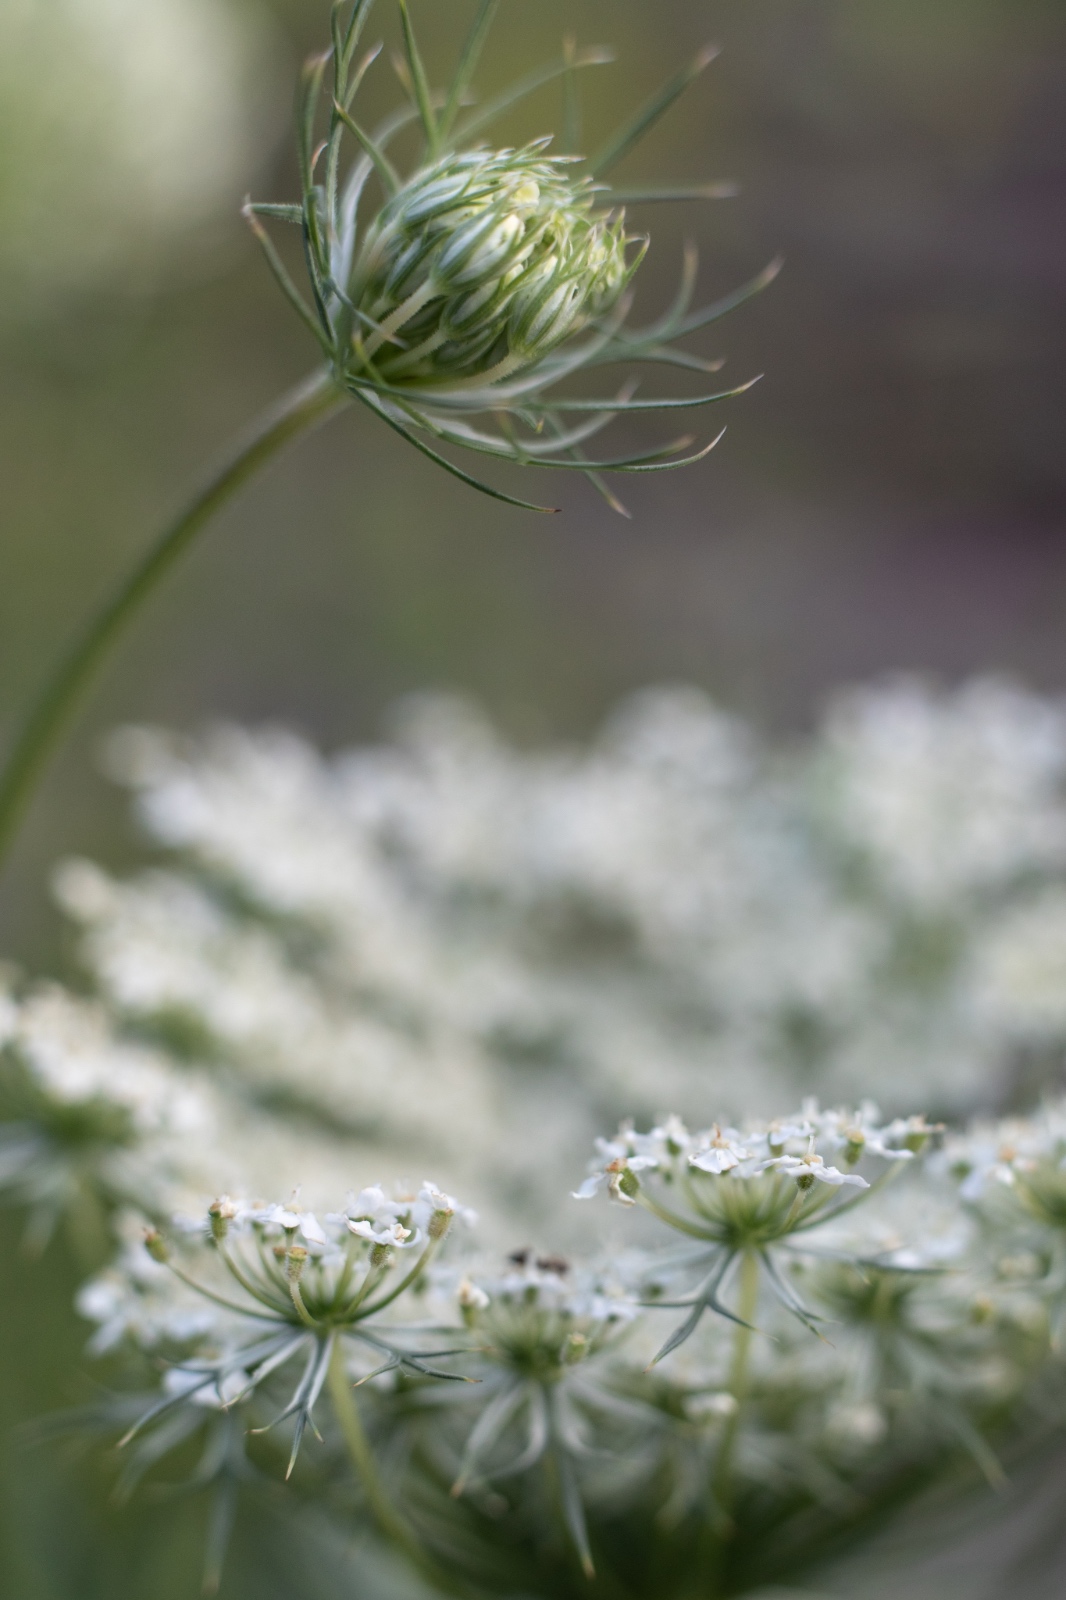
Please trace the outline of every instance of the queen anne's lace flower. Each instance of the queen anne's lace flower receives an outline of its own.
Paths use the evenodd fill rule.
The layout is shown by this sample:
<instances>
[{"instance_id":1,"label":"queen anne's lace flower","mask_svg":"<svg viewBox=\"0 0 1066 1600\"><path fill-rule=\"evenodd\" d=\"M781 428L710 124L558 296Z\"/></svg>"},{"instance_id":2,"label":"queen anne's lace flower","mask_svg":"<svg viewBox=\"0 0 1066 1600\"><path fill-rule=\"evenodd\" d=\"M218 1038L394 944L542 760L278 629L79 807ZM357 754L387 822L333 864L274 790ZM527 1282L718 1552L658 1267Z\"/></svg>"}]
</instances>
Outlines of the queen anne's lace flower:
<instances>
[{"instance_id":1,"label":"queen anne's lace flower","mask_svg":"<svg viewBox=\"0 0 1066 1600\"><path fill-rule=\"evenodd\" d=\"M734 1129L728 1128L723 1131L717 1126L708 1133L698 1136L695 1149L689 1149L687 1158L689 1165L705 1172L720 1174L739 1168L753 1160L755 1153L742 1140L741 1135Z\"/></svg>"},{"instance_id":2,"label":"queen anne's lace flower","mask_svg":"<svg viewBox=\"0 0 1066 1600\"><path fill-rule=\"evenodd\" d=\"M814 1151L812 1146L805 1155L784 1155L771 1158L763 1164L762 1171L775 1171L797 1180L801 1187L806 1187L816 1181L835 1187L846 1185L862 1188L869 1188L868 1181L857 1173L844 1174L835 1167L825 1163L824 1158Z\"/></svg>"},{"instance_id":3,"label":"queen anne's lace flower","mask_svg":"<svg viewBox=\"0 0 1066 1600\"><path fill-rule=\"evenodd\" d=\"M130 1025L182 1044L186 1086L219 1061L233 1137L224 1181L256 1186L322 1172L309 1206L342 1186L345 1147L410 1171L432 1157L449 1182L488 1196L536 1192L552 1205L551 1177L588 1145L600 1105L635 1106L649 1120L664 1100L689 1115L711 1094L729 1123L780 1104L798 1077L829 1100L877 1091L890 1121L853 1114L851 1128L822 1126L817 1145L827 1164L848 1173L878 1125L884 1153L918 1148L929 1135L891 1122L909 1095L944 1110L1000 1095L1027 1040L1054 1044L1053 1011L1000 1006L986 939L1019 937L1019 961L1032 940L1006 910L1044 904L1066 815L1054 775L1066 767L1066 723L1053 703L981 683L940 698L911 684L855 694L808 749L783 762L696 694L677 692L636 700L587 753L512 751L466 708L435 700L408 709L397 743L324 763L296 739L228 731L197 745L130 733L114 753L154 837L173 852L173 868L121 884L83 863L60 874L61 897L83 927L83 951L119 1034ZM971 746L984 764L979 837L995 843L995 870L971 841L936 894L900 906L893 851L909 850L904 830L931 828ZM248 1103L291 1096L313 1114L279 1140ZM880 783L910 795L877 820L856 798L869 760ZM912 728L892 769L888 725ZM239 890L236 902L216 893L220 881ZM1017 831L1021 810L1044 821ZM1051 946L1041 996L1055 973Z\"/></svg>"},{"instance_id":4,"label":"queen anne's lace flower","mask_svg":"<svg viewBox=\"0 0 1066 1600\"><path fill-rule=\"evenodd\" d=\"M601 1142L601 1173L613 1164L632 1180L627 1196L684 1237L684 1246L615 1252L602 1264L516 1250L502 1263L475 1258L436 1269L434 1221L463 1209L431 1182L412 1193L370 1185L320 1222L298 1202L248 1202L225 1195L167 1239L157 1233L82 1290L80 1308L97 1326L94 1350L138 1349L163 1367L157 1393L115 1413L135 1419L127 1437L151 1456L203 1429L214 1451L225 1427L231 1451L245 1430L294 1420L290 1465L311 1422L362 1430L346 1408L356 1393L389 1457L404 1521L391 1535L429 1561L447 1548L432 1493L462 1499L469 1528L487 1514L522 1551L529 1593L553 1592L524 1543L546 1537L544 1477L563 1486L559 1525L587 1572L612 1563L620 1516L632 1550L648 1521L661 1554L665 1507L706 1518L727 1494L746 1520L749 1504L768 1505L772 1522L739 1520L730 1549L775 1551L777 1519L807 1504L838 1526L821 1486L842 1473L871 1504L966 1449L992 1480L1002 1472L989 1441L996 1427L1027 1414L1029 1380L1055 1381L1048 1353L1061 1325L1066 1251L1066 1122L1056 1106L1034 1118L934 1139L919 1118L884 1127L873 1109L823 1111L810 1101L795 1115L690 1133L675 1118ZM961 1207L956 1188L964 1158L1010 1169L1011 1185L988 1185ZM879 1166L898 1180L883 1186L829 1166L817 1143L874 1173ZM387 1230L398 1225L421 1237L416 1250L395 1251ZM403 1315L402 1296L421 1281L417 1321ZM728 1152L731 1163L697 1164L709 1151ZM371 1469L361 1430L355 1460ZM832 1338L811 1338L828 1321ZM662 1343L661 1316L674 1327Z\"/></svg>"}]
</instances>

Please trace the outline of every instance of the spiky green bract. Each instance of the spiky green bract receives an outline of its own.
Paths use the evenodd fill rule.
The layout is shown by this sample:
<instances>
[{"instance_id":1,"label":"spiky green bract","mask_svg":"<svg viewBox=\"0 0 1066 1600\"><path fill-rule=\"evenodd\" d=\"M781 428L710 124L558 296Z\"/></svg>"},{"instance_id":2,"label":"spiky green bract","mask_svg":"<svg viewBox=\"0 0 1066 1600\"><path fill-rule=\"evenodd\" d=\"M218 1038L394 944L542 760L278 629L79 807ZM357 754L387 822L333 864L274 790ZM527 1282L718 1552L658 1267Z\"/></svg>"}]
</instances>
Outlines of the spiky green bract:
<instances>
[{"instance_id":1,"label":"spiky green bract","mask_svg":"<svg viewBox=\"0 0 1066 1600\"><path fill-rule=\"evenodd\" d=\"M748 385L709 394L637 400L632 385L598 399L560 397L555 387L579 371L612 364L660 363L708 371L717 367L673 346L673 341L710 322L768 281L776 265L728 300L690 315L696 263L687 257L678 302L667 316L644 330L625 328L629 286L648 242L626 233L624 209L582 156L549 154L550 136L518 149L483 146L476 138L517 101L555 78L563 80L570 130L577 126L576 73L611 59L605 51L579 51L568 41L562 60L530 74L518 86L464 119L461 110L495 5L480 6L450 87L437 94L428 81L406 4L399 5L406 60L401 75L411 101L371 130L361 124L353 110L361 83L381 48L355 59L372 0L333 6L333 49L306 64L297 120L302 193L300 205L247 205L246 213L287 298L317 338L337 384L433 460L469 484L511 503L546 511L485 484L444 457L425 437L510 462L584 472L617 510L622 508L598 478L598 470L656 472L700 459L717 439L694 451L692 436L609 460L589 461L582 446L621 412L702 407L741 392ZM706 50L609 141L612 165L663 114L712 57ZM298 291L260 219L291 222L301 229L311 298ZM391 150L398 133L420 127L422 146L411 171L400 173ZM636 199L715 198L728 191L719 185L624 192ZM377 186L379 208L364 217L368 193Z\"/></svg>"}]
</instances>

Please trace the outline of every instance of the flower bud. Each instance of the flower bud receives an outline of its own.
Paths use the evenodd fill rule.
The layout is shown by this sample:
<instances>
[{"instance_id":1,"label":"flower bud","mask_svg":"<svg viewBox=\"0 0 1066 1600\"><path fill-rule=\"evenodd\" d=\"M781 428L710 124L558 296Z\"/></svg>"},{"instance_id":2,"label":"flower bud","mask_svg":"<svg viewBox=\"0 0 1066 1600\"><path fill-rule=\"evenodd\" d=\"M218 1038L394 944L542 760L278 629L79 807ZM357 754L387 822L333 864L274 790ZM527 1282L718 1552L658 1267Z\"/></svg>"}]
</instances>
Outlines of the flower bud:
<instances>
[{"instance_id":1,"label":"flower bud","mask_svg":"<svg viewBox=\"0 0 1066 1600\"><path fill-rule=\"evenodd\" d=\"M285 1268L288 1281L293 1284L297 1284L301 1276L308 1257L308 1251L304 1246L292 1245L285 1253Z\"/></svg>"},{"instance_id":2,"label":"flower bud","mask_svg":"<svg viewBox=\"0 0 1066 1600\"><path fill-rule=\"evenodd\" d=\"M285 1253L285 1275L290 1283L298 1283L304 1269L307 1265L307 1251L305 1245L290 1245Z\"/></svg>"},{"instance_id":3,"label":"flower bud","mask_svg":"<svg viewBox=\"0 0 1066 1600\"><path fill-rule=\"evenodd\" d=\"M431 1214L428 1225L428 1232L430 1240L439 1240L443 1238L449 1229L454 1213L450 1210L436 1210Z\"/></svg>"},{"instance_id":4,"label":"flower bud","mask_svg":"<svg viewBox=\"0 0 1066 1600\"><path fill-rule=\"evenodd\" d=\"M166 1264L169 1260L170 1253L166 1242L161 1233L156 1229L145 1229L144 1243L146 1249L153 1260L161 1264Z\"/></svg>"},{"instance_id":5,"label":"flower bud","mask_svg":"<svg viewBox=\"0 0 1066 1600\"><path fill-rule=\"evenodd\" d=\"M563 1348L562 1357L564 1365L574 1365L584 1360L589 1353L589 1340L586 1334L572 1330L567 1336Z\"/></svg>"},{"instance_id":6,"label":"flower bud","mask_svg":"<svg viewBox=\"0 0 1066 1600\"><path fill-rule=\"evenodd\" d=\"M236 1216L236 1207L228 1196L221 1196L208 1207L208 1216L211 1235L215 1243L221 1243L227 1235L230 1221Z\"/></svg>"},{"instance_id":7,"label":"flower bud","mask_svg":"<svg viewBox=\"0 0 1066 1600\"><path fill-rule=\"evenodd\" d=\"M845 1135L846 1141L842 1152L845 1163L849 1166L855 1165L861 1158L865 1150L866 1138L864 1131L858 1127L847 1129Z\"/></svg>"},{"instance_id":8,"label":"flower bud","mask_svg":"<svg viewBox=\"0 0 1066 1600\"><path fill-rule=\"evenodd\" d=\"M588 180L571 177L566 163L543 155L541 143L523 149L454 153L416 175L389 200L370 227L352 273L349 294L359 318L347 367L349 375L405 385L484 377L488 381L532 365L615 303L628 276L623 218L593 211L594 190Z\"/></svg>"},{"instance_id":9,"label":"flower bud","mask_svg":"<svg viewBox=\"0 0 1066 1600\"><path fill-rule=\"evenodd\" d=\"M621 1166L618 1170L612 1171L609 1179L608 1190L611 1199L623 1205L632 1205L636 1203L636 1197L640 1189L639 1179L628 1166Z\"/></svg>"},{"instance_id":10,"label":"flower bud","mask_svg":"<svg viewBox=\"0 0 1066 1600\"><path fill-rule=\"evenodd\" d=\"M472 1326L480 1312L488 1308L491 1299L485 1291L465 1277L458 1286L457 1297L461 1315L465 1326Z\"/></svg>"}]
</instances>

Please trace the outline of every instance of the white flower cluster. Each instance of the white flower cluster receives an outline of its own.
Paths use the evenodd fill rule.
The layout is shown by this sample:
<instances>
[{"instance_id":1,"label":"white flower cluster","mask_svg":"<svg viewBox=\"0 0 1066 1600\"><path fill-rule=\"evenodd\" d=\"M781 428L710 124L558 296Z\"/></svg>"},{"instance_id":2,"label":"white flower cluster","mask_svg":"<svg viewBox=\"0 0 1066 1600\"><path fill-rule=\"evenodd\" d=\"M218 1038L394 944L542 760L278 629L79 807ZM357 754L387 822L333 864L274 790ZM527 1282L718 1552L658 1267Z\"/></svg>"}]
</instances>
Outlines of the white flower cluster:
<instances>
[{"instance_id":1,"label":"white flower cluster","mask_svg":"<svg viewBox=\"0 0 1066 1600\"><path fill-rule=\"evenodd\" d=\"M503 1272L476 1268L464 1275L454 1293L463 1312L484 1312L494 1308L538 1310L578 1322L608 1326L631 1322L639 1312L633 1293L633 1278L623 1270L606 1270L582 1263L576 1265L561 1257L535 1254L532 1250L524 1249L512 1253Z\"/></svg>"},{"instance_id":2,"label":"white flower cluster","mask_svg":"<svg viewBox=\"0 0 1066 1600\"><path fill-rule=\"evenodd\" d=\"M466 705L439 697L412 702L397 720L394 742L324 760L296 737L224 729L196 742L133 729L113 741L111 769L135 789L141 820L172 861L122 883L87 862L68 862L56 877L61 902L81 926L81 950L96 994L101 1077L121 1084L124 1053L133 1048L184 1095L200 1095L218 1124L214 1138L196 1142L187 1191L288 1187L315 1173L310 1206L343 1189L353 1160L409 1171L426 1163L513 1227L533 1204L551 1207L603 1121L631 1109L647 1126L667 1103L690 1116L711 1097L731 1122L811 1091L830 1102L874 1093L890 1114L917 1100L938 1115L1000 1106L1055 1079L1066 1049L1066 710L996 680L980 680L948 695L909 681L843 695L808 743L776 750L692 689L642 694L620 710L591 748L525 753L508 746ZM725 1148L709 1139L702 1161L722 1162ZM846 1169L830 1152L821 1168Z\"/></svg>"},{"instance_id":3,"label":"white flower cluster","mask_svg":"<svg viewBox=\"0 0 1066 1600\"><path fill-rule=\"evenodd\" d=\"M795 1115L690 1133L675 1115L643 1135L628 1127L600 1145L601 1161L585 1195L607 1180L648 1211L654 1226L642 1245L599 1261L516 1250L501 1264L462 1245L457 1260L438 1265L436 1253L461 1205L429 1182L414 1191L369 1185L320 1218L300 1205L220 1198L196 1218L156 1231L83 1289L78 1308L97 1326L92 1349L126 1356L152 1388L114 1403L111 1415L144 1470L199 1432L221 1493L248 1434L274 1436L276 1471L313 1456L306 1494L358 1471L380 1530L432 1580L468 1560L481 1571L500 1531L513 1560L486 1593L558 1594L552 1552L563 1538L586 1574L685 1545L685 1524L706 1525L710 1561L764 1562L777 1579L817 1560L826 1534L849 1527L858 1508L891 1507L965 1456L993 1483L1003 1480L996 1442L1017 1439L1062 1398L1066 1288L1066 1108L1051 1104L1035 1118L948 1134L915 1116L883 1123L873 1106L826 1112L810 1101ZM449 1542L460 1497L468 1543ZM388 1495L375 1488L375 1455L388 1467ZM628 1527L625 1555L615 1555L620 1518Z\"/></svg>"},{"instance_id":4,"label":"white flower cluster","mask_svg":"<svg viewBox=\"0 0 1066 1600\"><path fill-rule=\"evenodd\" d=\"M44 1095L61 1106L90 1107L105 1102L127 1113L132 1135L180 1143L205 1133L211 1124L211 1108L205 1087L194 1081L184 1081L164 1055L113 1035L105 1010L98 1004L82 1001L55 985L39 989L20 1004L5 996L3 1017L0 1021L0 1043L21 1059Z\"/></svg>"},{"instance_id":5,"label":"white flower cluster","mask_svg":"<svg viewBox=\"0 0 1066 1600\"><path fill-rule=\"evenodd\" d=\"M93 1355L104 1355L126 1343L150 1353L162 1347L183 1347L196 1339L219 1339L227 1329L236 1330L239 1320L173 1277L163 1264L151 1258L143 1245L143 1226L132 1216L122 1219L121 1231L127 1240L114 1264L85 1283L77 1294L76 1307L81 1316L96 1326L88 1347Z\"/></svg>"},{"instance_id":6,"label":"white flower cluster","mask_svg":"<svg viewBox=\"0 0 1066 1600\"><path fill-rule=\"evenodd\" d=\"M299 1158L314 1157L318 1195L342 1190L350 1170L350 1145L342 1135L297 1138L292 1152L288 1122L273 1109L235 1095L209 1072L188 1066L179 1054L117 1028L115 1016L99 1002L78 997L54 984L19 993L15 987L0 995L0 1185L45 1210L39 1219L42 1238L51 1232L63 1208L81 1203L87 1186L99 1185L108 1199L162 1215L175 1207L193 1206L221 1180L233 1188L268 1186L280 1176L283 1183Z\"/></svg>"},{"instance_id":7,"label":"white flower cluster","mask_svg":"<svg viewBox=\"0 0 1066 1600\"><path fill-rule=\"evenodd\" d=\"M807 1101L798 1115L765 1122L747 1122L743 1131L718 1125L693 1134L674 1115L644 1135L625 1123L614 1139L596 1138L600 1158L573 1197L590 1199L606 1184L611 1198L626 1204L634 1204L623 1178L645 1171L667 1171L687 1167L705 1174L748 1180L772 1173L795 1179L803 1188L818 1182L834 1187L869 1187L867 1179L855 1171L844 1172L826 1160L821 1148L840 1153L849 1168L865 1156L907 1161L925 1144L930 1132L922 1118L902 1118L880 1127L878 1108L868 1103L854 1113L842 1109L821 1111L815 1101Z\"/></svg>"},{"instance_id":8,"label":"white flower cluster","mask_svg":"<svg viewBox=\"0 0 1066 1600\"><path fill-rule=\"evenodd\" d=\"M297 1210L295 1195L289 1203L237 1200L225 1195L211 1204L210 1216L236 1233L255 1231L266 1237L299 1236L303 1245L316 1257L335 1256L349 1234L365 1242L401 1247L423 1244L433 1215L452 1217L459 1210L470 1221L475 1216L427 1180L415 1195L388 1196L379 1184L349 1195L342 1211L326 1214L323 1225L312 1211ZM201 1225L196 1219L191 1225L196 1229Z\"/></svg>"},{"instance_id":9,"label":"white flower cluster","mask_svg":"<svg viewBox=\"0 0 1066 1600\"><path fill-rule=\"evenodd\" d=\"M980 1200L992 1185L1026 1189L1036 1175L1060 1175L1063 1193L1066 1199L1066 1105L1056 1102L1045 1105L1037 1116L1029 1118L1011 1118L997 1122L980 1122L964 1132L952 1134L945 1142L941 1162L960 1182L962 1196L969 1200Z\"/></svg>"}]
</instances>

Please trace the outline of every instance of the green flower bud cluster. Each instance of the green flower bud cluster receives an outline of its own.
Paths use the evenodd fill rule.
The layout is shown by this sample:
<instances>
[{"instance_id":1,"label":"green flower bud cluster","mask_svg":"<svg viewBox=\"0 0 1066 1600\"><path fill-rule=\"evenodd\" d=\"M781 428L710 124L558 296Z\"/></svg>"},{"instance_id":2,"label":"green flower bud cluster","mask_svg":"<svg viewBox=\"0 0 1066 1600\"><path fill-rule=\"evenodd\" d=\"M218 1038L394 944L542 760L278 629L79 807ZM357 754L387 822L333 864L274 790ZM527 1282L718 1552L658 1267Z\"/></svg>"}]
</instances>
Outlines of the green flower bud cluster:
<instances>
[{"instance_id":1,"label":"green flower bud cluster","mask_svg":"<svg viewBox=\"0 0 1066 1600\"><path fill-rule=\"evenodd\" d=\"M497 0L481 0L448 87L436 90L428 81L406 1L397 0L405 53L399 70L409 101L371 128L359 121L358 93L382 46L358 56L360 39L375 0L333 0L331 49L306 62L296 118L301 203L246 203L245 213L286 298L315 338L329 369L323 380L362 404L443 470L498 500L535 511L559 509L509 494L450 460L441 444L504 462L583 474L616 511L626 510L601 474L666 472L703 458L721 438L721 430L698 449L691 433L616 457L586 455L586 444L623 413L697 410L743 392L752 382L703 394L637 395L632 367L643 364L712 372L721 364L676 347L676 342L708 325L771 281L778 263L720 301L692 311L697 259L688 251L675 305L644 328L626 324L626 291L644 255L647 241L626 234L624 204L718 198L732 189L715 183L620 190L604 179L707 66L715 51L704 50L590 155L549 155L550 137L516 148L483 143L484 131L533 91L561 78L568 100L568 150L577 142L577 75L611 60L610 52L567 45L561 58L479 107L471 82ZM268 220L299 227L311 299L295 284L265 225ZM626 367L625 381L597 394L574 396L558 390L577 370ZM422 138L412 166L403 171L394 162L396 137L418 127Z\"/></svg>"},{"instance_id":2,"label":"green flower bud cluster","mask_svg":"<svg viewBox=\"0 0 1066 1600\"><path fill-rule=\"evenodd\" d=\"M475 378L490 383L536 362L615 304L629 278L623 213L596 211L594 183L569 174L566 159L546 157L544 139L521 150L473 150L450 155L420 172L386 203L369 229L353 272L349 298L356 311L351 370L399 384Z\"/></svg>"}]
</instances>

